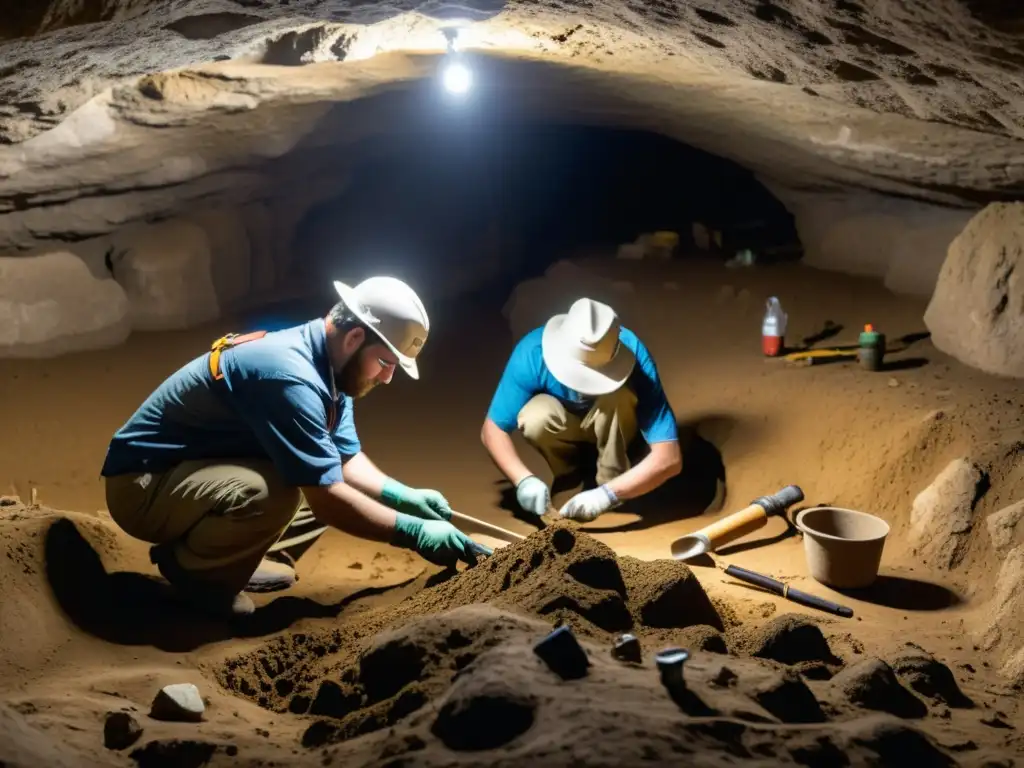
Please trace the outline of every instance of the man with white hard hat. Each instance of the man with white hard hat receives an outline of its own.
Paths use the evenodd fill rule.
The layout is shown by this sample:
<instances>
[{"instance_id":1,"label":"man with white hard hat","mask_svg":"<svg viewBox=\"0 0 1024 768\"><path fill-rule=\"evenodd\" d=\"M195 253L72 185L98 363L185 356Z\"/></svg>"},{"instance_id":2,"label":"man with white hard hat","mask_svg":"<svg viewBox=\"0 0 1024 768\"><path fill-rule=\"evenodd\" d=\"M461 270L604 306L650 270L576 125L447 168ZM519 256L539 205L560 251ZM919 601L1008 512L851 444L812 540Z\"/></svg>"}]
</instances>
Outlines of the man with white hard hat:
<instances>
[{"instance_id":1,"label":"man with white hard hat","mask_svg":"<svg viewBox=\"0 0 1024 768\"><path fill-rule=\"evenodd\" d=\"M552 493L585 485L559 511L559 516L588 522L624 501L652 491L681 470L682 463L675 416L665 396L653 357L635 334L622 326L613 308L585 297L573 303L567 314L559 314L524 336L514 349L495 392L481 432L481 440L502 473L515 485L517 501L524 511L540 516L549 511ZM527 468L517 453L509 433L517 429L545 459L554 477L551 488ZM591 484L580 468L580 450L586 443L596 448L596 475ZM647 455L632 468L628 453L638 432L649 447Z\"/></svg>"},{"instance_id":2,"label":"man with white hard hat","mask_svg":"<svg viewBox=\"0 0 1024 768\"><path fill-rule=\"evenodd\" d=\"M253 601L243 593L266 554L293 522L303 496L316 522L354 535L410 549L436 564L471 563L485 551L447 522L452 513L446 499L435 490L409 488L384 474L362 451L353 419L353 400L390 381L397 366L417 380L417 357L426 342L430 325L422 303L409 285L390 277L372 277L353 287L334 282L340 300L326 316L285 330L226 336L164 381L113 436L102 471L110 515L129 534L152 544L151 559L181 596L202 610L228 616L253 612Z\"/></svg>"}]
</instances>

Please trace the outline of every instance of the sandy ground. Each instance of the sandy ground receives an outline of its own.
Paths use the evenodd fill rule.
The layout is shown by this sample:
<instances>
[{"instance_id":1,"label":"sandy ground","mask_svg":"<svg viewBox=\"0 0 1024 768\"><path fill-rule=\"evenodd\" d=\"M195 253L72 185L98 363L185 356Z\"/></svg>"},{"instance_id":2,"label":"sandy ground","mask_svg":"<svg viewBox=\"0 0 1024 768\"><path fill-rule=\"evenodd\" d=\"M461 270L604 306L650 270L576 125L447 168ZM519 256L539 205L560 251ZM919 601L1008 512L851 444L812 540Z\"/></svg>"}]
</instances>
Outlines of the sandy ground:
<instances>
[{"instance_id":1,"label":"sandy ground","mask_svg":"<svg viewBox=\"0 0 1024 768\"><path fill-rule=\"evenodd\" d=\"M288 594L256 596L260 611L242 626L193 621L168 603L141 544L124 537L105 517L98 471L109 435L160 380L233 324L179 333L136 336L120 349L52 361L4 362L0 371L1 481L28 503L0 507L0 634L5 640L0 665L0 765L328 765L631 764L635 763L857 765L1012 765L1024 759L1019 691L997 670L1016 637L1012 627L987 651L978 638L999 608L991 602L1000 565L979 533L955 570L933 568L905 542L912 500L952 458L999 455L978 513L992 512L1020 499L1024 484L1014 450L1022 419L1018 384L972 372L935 351L926 338L912 342L887 371L871 374L846 363L795 369L758 354L763 298L778 294L790 315L790 339L813 335L828 321L846 326L836 340L855 338L861 324L870 321L894 338L922 331L923 302L892 297L871 283L790 266L729 271L717 265L591 262L590 270L628 283L616 308L653 351L688 443L684 476L646 504L572 532L549 527L466 575L440 575L412 555L330 533L299 562L300 583ZM402 380L358 404L357 423L367 454L406 483L441 488L455 508L528 534L535 529L504 510L500 479L478 443L479 425L513 338L493 296L437 311L419 383ZM893 524L878 585L867 593L840 595L808 578L800 541L779 518L716 558L766 573L854 608L854 619L828 617L734 582L707 563L688 568L666 561L672 540L791 482L803 487L807 504L831 503L877 513ZM587 678L563 682L529 650L557 620L571 624L591 655ZM203 724L165 723L148 717L150 701L162 684L194 681L208 700ZM691 648L687 694L668 695L652 665L653 652L670 644ZM133 746L118 752L103 747L104 717L120 709L131 712L145 730ZM613 636L628 629L641 637L644 663L626 666L608 655Z\"/></svg>"}]
</instances>

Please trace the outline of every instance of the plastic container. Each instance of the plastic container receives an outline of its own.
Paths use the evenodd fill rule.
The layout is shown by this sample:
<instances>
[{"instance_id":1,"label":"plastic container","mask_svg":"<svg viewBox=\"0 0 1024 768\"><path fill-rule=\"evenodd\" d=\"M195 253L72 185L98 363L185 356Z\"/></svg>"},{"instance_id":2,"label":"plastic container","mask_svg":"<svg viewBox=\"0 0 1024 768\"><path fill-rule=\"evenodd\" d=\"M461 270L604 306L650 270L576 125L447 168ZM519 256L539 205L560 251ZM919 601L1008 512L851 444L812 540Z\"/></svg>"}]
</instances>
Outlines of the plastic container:
<instances>
[{"instance_id":1,"label":"plastic container","mask_svg":"<svg viewBox=\"0 0 1024 768\"><path fill-rule=\"evenodd\" d=\"M853 510L833 507L815 507L798 512L794 525L803 533L804 549L810 575L819 582L835 589L858 589L870 586L876 580L884 546L890 527L887 522L873 515Z\"/></svg>"},{"instance_id":2,"label":"plastic container","mask_svg":"<svg viewBox=\"0 0 1024 768\"><path fill-rule=\"evenodd\" d=\"M884 334L875 331L872 324L866 324L863 331L859 337L858 359L862 368L871 371L881 371L886 348L886 339Z\"/></svg>"},{"instance_id":3,"label":"plastic container","mask_svg":"<svg viewBox=\"0 0 1024 768\"><path fill-rule=\"evenodd\" d=\"M777 356L783 352L785 334L788 317L783 310L777 297L771 297L766 304L766 311L763 319L762 330L762 350L764 355L771 357Z\"/></svg>"}]
</instances>

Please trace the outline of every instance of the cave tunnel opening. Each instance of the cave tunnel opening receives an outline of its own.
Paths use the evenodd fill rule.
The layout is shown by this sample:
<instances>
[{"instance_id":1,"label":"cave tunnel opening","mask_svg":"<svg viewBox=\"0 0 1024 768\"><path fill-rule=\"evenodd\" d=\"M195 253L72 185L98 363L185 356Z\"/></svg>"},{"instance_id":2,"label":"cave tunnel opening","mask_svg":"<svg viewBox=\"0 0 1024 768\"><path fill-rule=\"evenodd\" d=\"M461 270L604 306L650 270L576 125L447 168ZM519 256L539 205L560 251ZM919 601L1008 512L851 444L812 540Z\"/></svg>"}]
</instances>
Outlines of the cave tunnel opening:
<instances>
[{"instance_id":1,"label":"cave tunnel opening","mask_svg":"<svg viewBox=\"0 0 1024 768\"><path fill-rule=\"evenodd\" d=\"M579 255L614 254L618 246L646 233L667 230L680 234L674 258L716 258L726 262L742 249L752 249L760 263L801 256L792 214L748 170L728 160L652 132L591 125L571 125L509 118L505 116L464 122L455 131L440 123L414 134L366 140L348 150L355 158L345 192L313 208L299 225L292 243L292 265L297 274L323 285L334 279L358 280L375 273L399 273L435 296L490 287L500 290L537 275L557 259ZM703 224L711 234L711 248L702 251L695 240L694 223Z\"/></svg>"}]
</instances>

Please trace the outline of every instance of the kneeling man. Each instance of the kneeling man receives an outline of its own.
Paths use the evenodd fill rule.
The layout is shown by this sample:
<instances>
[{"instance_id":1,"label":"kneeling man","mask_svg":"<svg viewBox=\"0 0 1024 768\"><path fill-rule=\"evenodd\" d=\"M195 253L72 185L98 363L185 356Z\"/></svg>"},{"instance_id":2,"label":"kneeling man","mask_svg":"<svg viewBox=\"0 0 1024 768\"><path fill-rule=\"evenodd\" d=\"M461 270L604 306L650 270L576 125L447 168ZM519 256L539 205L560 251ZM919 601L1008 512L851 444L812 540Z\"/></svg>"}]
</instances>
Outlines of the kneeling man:
<instances>
[{"instance_id":1,"label":"kneeling man","mask_svg":"<svg viewBox=\"0 0 1024 768\"><path fill-rule=\"evenodd\" d=\"M334 283L340 299L327 316L285 330L225 337L162 382L111 439L103 468L108 506L112 519L129 535L152 544L151 559L184 599L207 612L228 616L251 613L255 605L243 591L264 557L291 524L304 497L316 522L360 537L411 549L435 564L473 563L482 550L447 521L452 515L446 499L436 490L410 488L382 473L362 451L353 418L354 400L391 381L397 367L418 379L417 357L427 338L430 325L422 303L409 286L391 277L372 277L354 287Z\"/></svg>"},{"instance_id":2,"label":"kneeling man","mask_svg":"<svg viewBox=\"0 0 1024 768\"><path fill-rule=\"evenodd\" d=\"M530 471L518 456L509 433L516 428L543 457L552 471L554 492L589 484L580 467L580 449L587 443L597 449L595 487L578 492L559 511L560 516L588 522L624 501L650 492L681 471L682 462L675 416L665 396L652 355L634 333L621 325L613 308L585 297L575 302L566 314L554 316L545 325L526 334L515 347L493 397L480 437L496 465L516 488L517 501L523 510L539 516L550 510L552 488ZM631 469L629 452L638 432L649 447L649 453Z\"/></svg>"}]
</instances>

